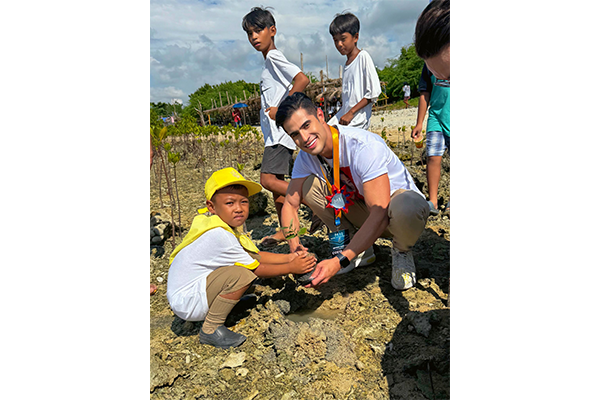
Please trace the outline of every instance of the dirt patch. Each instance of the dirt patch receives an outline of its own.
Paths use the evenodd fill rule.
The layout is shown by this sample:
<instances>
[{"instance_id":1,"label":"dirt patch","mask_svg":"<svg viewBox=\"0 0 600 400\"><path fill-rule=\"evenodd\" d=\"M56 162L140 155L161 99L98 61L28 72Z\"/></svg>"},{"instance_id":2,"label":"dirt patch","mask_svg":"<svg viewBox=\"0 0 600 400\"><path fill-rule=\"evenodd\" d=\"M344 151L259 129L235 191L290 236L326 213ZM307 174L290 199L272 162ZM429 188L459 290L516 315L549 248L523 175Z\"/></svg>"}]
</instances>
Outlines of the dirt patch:
<instances>
[{"instance_id":1,"label":"dirt patch","mask_svg":"<svg viewBox=\"0 0 600 400\"><path fill-rule=\"evenodd\" d=\"M391 287L391 240L378 239L374 246L377 262L335 278L321 287L311 290L298 285L291 276L261 280L235 308L226 321L228 327L247 336L247 341L238 348L223 350L199 344L197 335L202 324L182 321L171 312L165 295L168 276L168 257L173 249L171 238L165 240L162 251L150 250L150 281L158 286L158 293L150 297L150 398L155 399L412 399L449 399L449 329L450 313L448 309L450 226L448 216L429 217L425 230L413 250L419 280L417 286L401 293ZM177 173L183 235L189 228L197 209L204 206L203 177L211 174L208 167L195 167L196 160L188 159L179 163ZM257 246L262 237L276 232L278 224L271 196L263 190L261 211L248 219L246 227ZM326 258L328 250L327 236L324 228L313 235L302 236L302 242L321 259ZM403 161L426 195L427 191L424 166L413 149L413 159ZM170 205L159 203L156 177L153 171L151 178L151 212L170 217ZM449 162L445 155L440 186L440 205L447 201L449 193ZM241 172L247 178L258 181L260 172L249 165ZM304 226L310 226L310 210L302 206L300 218ZM287 244L281 244L270 251L285 253L289 251ZM410 148L396 148L397 153L409 154ZM163 185L163 201L167 199ZM225 166L214 165L214 170Z\"/></svg>"}]
</instances>

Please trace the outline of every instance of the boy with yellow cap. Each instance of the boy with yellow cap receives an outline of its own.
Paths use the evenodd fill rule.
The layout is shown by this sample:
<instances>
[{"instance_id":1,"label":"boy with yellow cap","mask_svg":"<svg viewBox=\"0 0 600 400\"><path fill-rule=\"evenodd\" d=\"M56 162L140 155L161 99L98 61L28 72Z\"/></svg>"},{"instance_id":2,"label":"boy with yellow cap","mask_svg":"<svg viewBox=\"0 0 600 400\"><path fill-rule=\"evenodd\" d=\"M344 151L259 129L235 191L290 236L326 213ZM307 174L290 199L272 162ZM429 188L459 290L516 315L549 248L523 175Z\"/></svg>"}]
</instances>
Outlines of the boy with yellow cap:
<instances>
[{"instance_id":1,"label":"boy with yellow cap","mask_svg":"<svg viewBox=\"0 0 600 400\"><path fill-rule=\"evenodd\" d=\"M187 321L204 321L199 335L200 343L222 348L237 347L247 339L244 335L231 331L223 325L228 314L257 277L273 277L291 273L302 274L312 270L316 262L315 258L302 251L291 254L278 254L259 251L253 243L243 232L243 226L249 214L249 197L261 191L262 186L245 178L233 168L224 168L212 174L205 184L206 208L198 210L199 215L195 217L189 232L171 254L167 288L167 298L174 314ZM212 215L205 215L208 210Z\"/></svg>"}]
</instances>

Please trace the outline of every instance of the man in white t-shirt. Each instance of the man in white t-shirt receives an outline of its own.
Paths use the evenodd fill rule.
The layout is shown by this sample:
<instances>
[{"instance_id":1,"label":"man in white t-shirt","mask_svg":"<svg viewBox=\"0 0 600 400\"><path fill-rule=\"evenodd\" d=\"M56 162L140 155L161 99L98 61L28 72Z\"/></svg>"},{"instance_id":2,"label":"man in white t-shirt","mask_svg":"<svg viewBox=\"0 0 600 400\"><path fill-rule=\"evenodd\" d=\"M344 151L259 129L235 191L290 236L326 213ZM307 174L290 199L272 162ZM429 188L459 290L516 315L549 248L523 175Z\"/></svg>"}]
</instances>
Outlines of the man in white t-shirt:
<instances>
[{"instance_id":1,"label":"man in white t-shirt","mask_svg":"<svg viewBox=\"0 0 600 400\"><path fill-rule=\"evenodd\" d=\"M329 30L337 50L343 55L348 56L344 68L342 80L342 108L335 116L328 121L329 126L338 124L368 129L370 124L372 106L381 93L380 81L374 64L369 54L364 50L358 50L357 43L359 35L360 23L357 17L351 13L337 14L330 25Z\"/></svg>"},{"instance_id":2,"label":"man in white t-shirt","mask_svg":"<svg viewBox=\"0 0 600 400\"><path fill-rule=\"evenodd\" d=\"M404 92L404 98L405 108L408 108L409 104L408 103L409 98L410 100L410 96L411 92L410 87L407 82L404 82L404 87L403 85L402 89Z\"/></svg>"},{"instance_id":3,"label":"man in white t-shirt","mask_svg":"<svg viewBox=\"0 0 600 400\"><path fill-rule=\"evenodd\" d=\"M261 52L265 60L264 68L261 74L260 88L261 98L260 122L265 144L261 169L260 184L272 193L281 228L283 226L281 222L281 211L288 183L284 177L290 174L293 153L296 148L294 143L283 130L277 127L274 120L278 105L286 96L305 89L309 82L305 74L295 65L289 62L280 50L276 49L274 39L277 31L274 18L268 10L256 6L243 18L242 26L248 37L249 42L257 51ZM280 231L275 234L264 238L262 244L266 246L274 245L286 239Z\"/></svg>"},{"instance_id":4,"label":"man in white t-shirt","mask_svg":"<svg viewBox=\"0 0 600 400\"><path fill-rule=\"evenodd\" d=\"M354 204L348 206L348 211L341 220L340 229L348 229L353 236L347 246L334 257L321 261L313 272L310 287L326 282L341 269L361 264L363 253L380 237L393 237L392 260L392 286L397 289L408 289L416 283L416 271L411 249L424 229L429 213L429 207L423 194L419 191L407 169L380 137L362 129L342 126L333 127L326 123L322 111L316 107L308 97L301 93L295 93L280 104L276 117L277 126L283 127L301 150L296 159L282 212L283 220L293 220L293 230L299 226L298 211L300 203L304 201L332 231L336 229L334 222L334 210L328 206L327 196L332 195L327 184L333 179L327 171L331 170L335 144L334 135L339 128L339 164L340 186L345 185L354 193ZM304 250L297 237L289 240L290 251Z\"/></svg>"}]
</instances>

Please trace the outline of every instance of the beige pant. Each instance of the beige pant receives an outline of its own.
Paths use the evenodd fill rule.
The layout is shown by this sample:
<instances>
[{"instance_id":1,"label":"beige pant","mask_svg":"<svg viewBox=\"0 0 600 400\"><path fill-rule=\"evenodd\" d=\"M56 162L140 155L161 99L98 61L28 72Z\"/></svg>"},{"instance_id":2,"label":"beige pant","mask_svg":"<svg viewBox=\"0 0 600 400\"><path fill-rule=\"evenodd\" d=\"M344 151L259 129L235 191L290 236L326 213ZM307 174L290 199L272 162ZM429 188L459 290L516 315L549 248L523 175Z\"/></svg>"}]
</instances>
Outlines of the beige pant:
<instances>
[{"instance_id":1,"label":"beige pant","mask_svg":"<svg viewBox=\"0 0 600 400\"><path fill-rule=\"evenodd\" d=\"M225 294L235 292L248 285L254 281L257 277L251 270L241 266L227 266L218 268L209 274L206 281L206 290L208 305L211 306L215 298L220 294Z\"/></svg>"},{"instance_id":2,"label":"beige pant","mask_svg":"<svg viewBox=\"0 0 600 400\"><path fill-rule=\"evenodd\" d=\"M409 251L416 242L424 229L429 215L429 207L426 200L415 191L402 189L398 189L392 194L388 210L389 224L381 236L388 238L393 238L393 246L401 252ZM329 191L325 182L314 175L310 175L305 181L302 190L304 200L311 209L332 231L336 229L334 221L334 209L326 208L327 202L325 195L329 195ZM364 200L355 199L353 205L348 207L348 213L342 213L340 229L348 229L351 236L360 228L370 214Z\"/></svg>"}]
</instances>

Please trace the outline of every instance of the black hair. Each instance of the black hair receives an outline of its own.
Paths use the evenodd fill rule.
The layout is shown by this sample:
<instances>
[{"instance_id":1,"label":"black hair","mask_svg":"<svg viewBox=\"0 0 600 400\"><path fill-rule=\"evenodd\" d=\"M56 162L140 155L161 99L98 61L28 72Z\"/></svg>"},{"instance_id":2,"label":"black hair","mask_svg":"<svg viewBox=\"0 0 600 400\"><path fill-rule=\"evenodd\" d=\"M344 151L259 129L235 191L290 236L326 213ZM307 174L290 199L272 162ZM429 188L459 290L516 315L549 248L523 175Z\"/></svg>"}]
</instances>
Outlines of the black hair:
<instances>
[{"instance_id":1,"label":"black hair","mask_svg":"<svg viewBox=\"0 0 600 400\"><path fill-rule=\"evenodd\" d=\"M261 30L268 28L272 26L276 26L274 18L270 11L266 9L270 7L263 8L261 7L253 7L250 12L243 17L242 23L242 27L245 32L248 32L252 30L257 28Z\"/></svg>"},{"instance_id":2,"label":"black hair","mask_svg":"<svg viewBox=\"0 0 600 400\"><path fill-rule=\"evenodd\" d=\"M281 103L278 108L275 119L277 127L283 127L283 125L291 116L295 112L299 109L303 109L312 115L317 116L317 110L315 105L307 95L301 92L294 92L291 96L287 96Z\"/></svg>"},{"instance_id":3,"label":"black hair","mask_svg":"<svg viewBox=\"0 0 600 400\"><path fill-rule=\"evenodd\" d=\"M415 49L419 57L426 59L436 56L450 43L450 0L434 0L428 4L419 17L415 29Z\"/></svg>"},{"instance_id":4,"label":"black hair","mask_svg":"<svg viewBox=\"0 0 600 400\"><path fill-rule=\"evenodd\" d=\"M232 184L219 189L215 191L214 195L213 193L213 198L215 194L221 193L221 191L225 189L240 190L244 189L248 190L248 189L245 185L239 184Z\"/></svg>"},{"instance_id":5,"label":"black hair","mask_svg":"<svg viewBox=\"0 0 600 400\"><path fill-rule=\"evenodd\" d=\"M329 32L332 36L345 33L349 33L350 35L354 36L359 33L360 27L360 23L357 17L353 14L349 12L345 12L347 13L336 14L334 18L329 27Z\"/></svg>"}]
</instances>

